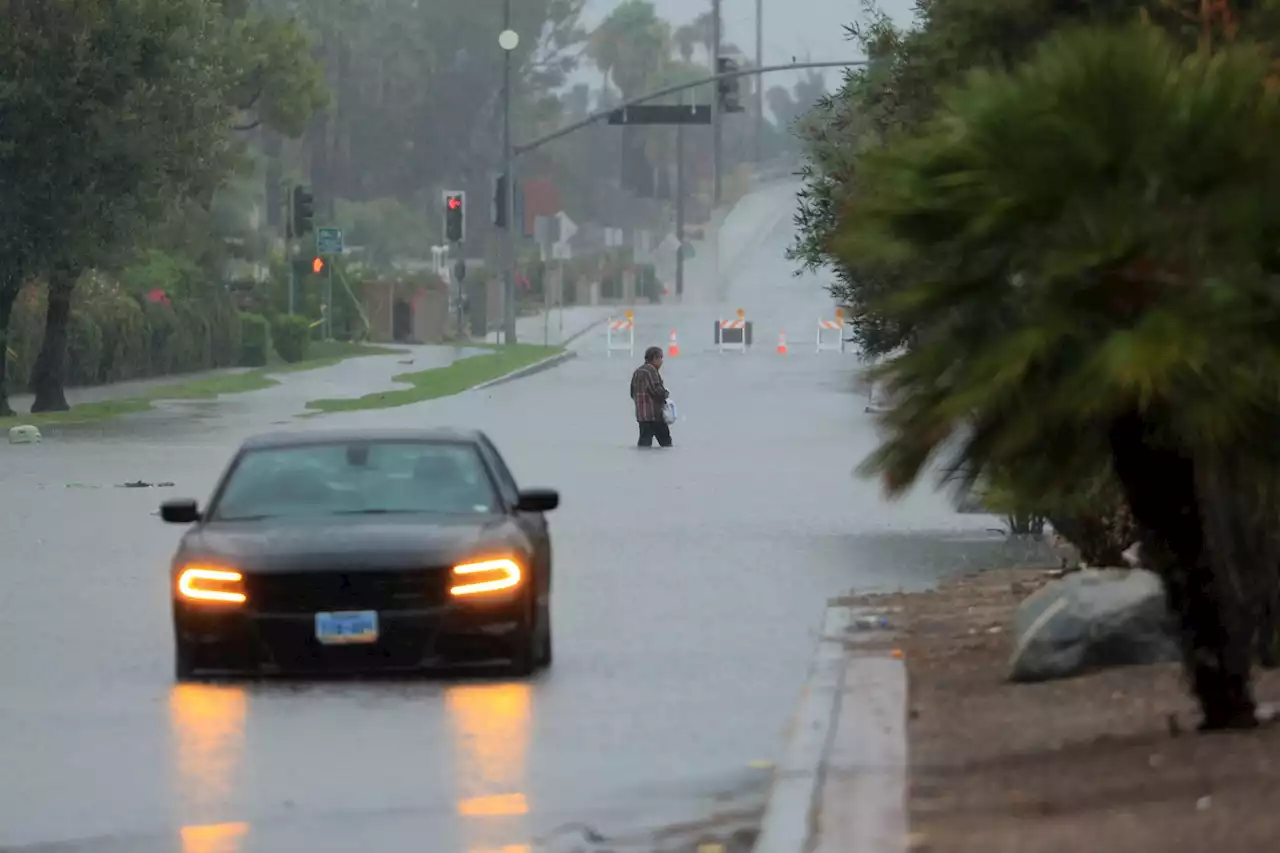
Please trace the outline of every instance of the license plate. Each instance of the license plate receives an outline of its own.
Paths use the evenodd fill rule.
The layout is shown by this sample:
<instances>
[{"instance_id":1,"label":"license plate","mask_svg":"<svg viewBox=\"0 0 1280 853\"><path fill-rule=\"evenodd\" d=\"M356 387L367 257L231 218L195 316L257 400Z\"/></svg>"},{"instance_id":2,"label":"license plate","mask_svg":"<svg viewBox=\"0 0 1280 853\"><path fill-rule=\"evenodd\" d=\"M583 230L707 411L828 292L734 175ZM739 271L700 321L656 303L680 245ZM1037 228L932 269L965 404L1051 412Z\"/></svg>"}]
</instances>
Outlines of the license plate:
<instances>
[{"instance_id":1,"label":"license plate","mask_svg":"<svg viewBox=\"0 0 1280 853\"><path fill-rule=\"evenodd\" d=\"M376 611L348 611L344 612L320 612L315 614L315 631L317 640L322 644L333 645L371 643L376 642L378 638L378 615Z\"/></svg>"}]
</instances>

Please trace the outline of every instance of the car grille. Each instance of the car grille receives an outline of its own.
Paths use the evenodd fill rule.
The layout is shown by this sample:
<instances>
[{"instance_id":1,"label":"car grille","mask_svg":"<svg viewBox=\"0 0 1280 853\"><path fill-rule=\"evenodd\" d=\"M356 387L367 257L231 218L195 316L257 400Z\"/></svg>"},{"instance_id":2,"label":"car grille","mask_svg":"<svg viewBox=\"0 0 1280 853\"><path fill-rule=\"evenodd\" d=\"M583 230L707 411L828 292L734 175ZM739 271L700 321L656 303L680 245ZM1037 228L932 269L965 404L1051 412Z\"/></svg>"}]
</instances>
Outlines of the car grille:
<instances>
[{"instance_id":1,"label":"car grille","mask_svg":"<svg viewBox=\"0 0 1280 853\"><path fill-rule=\"evenodd\" d=\"M385 611L423 609L443 604L447 596L448 571L443 569L377 570L342 572L302 572L254 575L246 578L249 603L256 611L275 613L298 613L337 610L370 609Z\"/></svg>"}]
</instances>

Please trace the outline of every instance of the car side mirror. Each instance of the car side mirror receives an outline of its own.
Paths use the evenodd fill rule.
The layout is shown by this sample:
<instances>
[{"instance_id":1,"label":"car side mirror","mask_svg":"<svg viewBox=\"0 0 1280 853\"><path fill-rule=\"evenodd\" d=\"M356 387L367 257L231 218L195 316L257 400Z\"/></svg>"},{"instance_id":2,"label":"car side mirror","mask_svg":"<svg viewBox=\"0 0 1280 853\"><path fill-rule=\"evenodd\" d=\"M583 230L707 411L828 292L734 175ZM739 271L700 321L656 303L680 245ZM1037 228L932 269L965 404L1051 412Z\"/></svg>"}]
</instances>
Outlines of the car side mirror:
<instances>
[{"instance_id":1,"label":"car side mirror","mask_svg":"<svg viewBox=\"0 0 1280 853\"><path fill-rule=\"evenodd\" d=\"M177 499L164 502L161 506L160 511L162 520L168 523L187 524L199 521L201 517L197 501L190 499Z\"/></svg>"},{"instance_id":2,"label":"car side mirror","mask_svg":"<svg viewBox=\"0 0 1280 853\"><path fill-rule=\"evenodd\" d=\"M557 508L560 501L559 493L555 490L545 489L532 489L520 491L516 509L525 512L548 512Z\"/></svg>"}]
</instances>

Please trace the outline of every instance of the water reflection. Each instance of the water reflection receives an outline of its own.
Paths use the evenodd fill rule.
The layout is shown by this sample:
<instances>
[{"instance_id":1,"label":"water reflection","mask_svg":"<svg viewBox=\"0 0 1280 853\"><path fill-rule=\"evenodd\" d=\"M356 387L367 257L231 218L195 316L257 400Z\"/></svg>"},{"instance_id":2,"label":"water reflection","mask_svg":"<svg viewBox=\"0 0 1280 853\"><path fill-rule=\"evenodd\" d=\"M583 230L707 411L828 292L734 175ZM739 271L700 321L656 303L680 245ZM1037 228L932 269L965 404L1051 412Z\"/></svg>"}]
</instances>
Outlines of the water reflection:
<instances>
[{"instance_id":1,"label":"water reflection","mask_svg":"<svg viewBox=\"0 0 1280 853\"><path fill-rule=\"evenodd\" d=\"M529 853L529 846L504 844L514 834L524 833L522 817L531 811L527 799L527 755L530 739L532 694L530 685L519 683L490 684L453 686L446 691L445 700L456 756L455 762L458 790L457 813L465 819L462 831L468 853Z\"/></svg>"},{"instance_id":2,"label":"water reflection","mask_svg":"<svg viewBox=\"0 0 1280 853\"><path fill-rule=\"evenodd\" d=\"M249 826L246 822L183 826L180 831L181 841L181 853L239 853L243 839L248 834Z\"/></svg>"},{"instance_id":3,"label":"water reflection","mask_svg":"<svg viewBox=\"0 0 1280 853\"><path fill-rule=\"evenodd\" d=\"M245 724L248 708L248 697L243 687L185 684L175 686L170 695L170 718L175 750L176 780L180 813L187 820L194 818L198 821L181 829L182 853L239 853L249 828L245 823L216 822L239 786L243 759Z\"/></svg>"}]
</instances>

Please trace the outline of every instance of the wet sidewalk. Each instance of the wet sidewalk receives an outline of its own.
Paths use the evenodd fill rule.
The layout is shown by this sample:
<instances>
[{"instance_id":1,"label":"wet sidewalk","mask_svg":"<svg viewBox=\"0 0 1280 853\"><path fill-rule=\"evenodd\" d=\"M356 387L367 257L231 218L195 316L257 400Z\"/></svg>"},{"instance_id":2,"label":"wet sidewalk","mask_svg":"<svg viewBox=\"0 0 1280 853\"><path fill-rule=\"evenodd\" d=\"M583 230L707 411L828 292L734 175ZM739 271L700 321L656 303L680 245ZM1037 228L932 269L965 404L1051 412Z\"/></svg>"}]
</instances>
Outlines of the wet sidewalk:
<instances>
[{"instance_id":1,"label":"wet sidewalk","mask_svg":"<svg viewBox=\"0 0 1280 853\"><path fill-rule=\"evenodd\" d=\"M66 399L71 406L148 396L159 389L176 385L245 373L258 368L227 368L221 369L168 375L92 386L65 388ZM29 413L35 395L28 393L10 394L8 398L12 410L20 414Z\"/></svg>"},{"instance_id":2,"label":"wet sidewalk","mask_svg":"<svg viewBox=\"0 0 1280 853\"><path fill-rule=\"evenodd\" d=\"M620 315L626 310L625 306L598 305L594 306L575 306L552 307L549 311L527 316L518 317L516 321L516 341L521 344L560 346L569 344L615 314ZM502 342L501 328L490 333L484 338L473 338L478 342L493 344Z\"/></svg>"}]
</instances>

